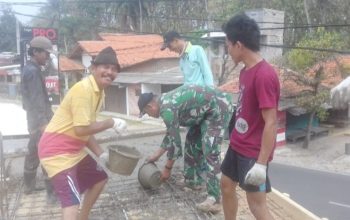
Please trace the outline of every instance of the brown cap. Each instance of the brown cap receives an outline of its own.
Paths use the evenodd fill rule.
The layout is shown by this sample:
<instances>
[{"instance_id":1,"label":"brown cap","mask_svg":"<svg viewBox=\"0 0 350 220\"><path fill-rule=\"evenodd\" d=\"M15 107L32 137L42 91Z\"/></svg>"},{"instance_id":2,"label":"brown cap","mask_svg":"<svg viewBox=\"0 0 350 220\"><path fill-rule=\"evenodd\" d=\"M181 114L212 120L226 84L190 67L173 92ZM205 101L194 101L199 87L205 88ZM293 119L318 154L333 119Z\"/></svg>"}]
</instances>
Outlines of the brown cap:
<instances>
[{"instance_id":1,"label":"brown cap","mask_svg":"<svg viewBox=\"0 0 350 220\"><path fill-rule=\"evenodd\" d=\"M102 64L107 64L116 65L119 73L120 70L120 67L119 62L118 62L116 53L113 49L113 48L109 46L109 47L104 48L95 58L91 63L95 65Z\"/></svg>"},{"instance_id":2,"label":"brown cap","mask_svg":"<svg viewBox=\"0 0 350 220\"><path fill-rule=\"evenodd\" d=\"M30 47L35 48L39 48L44 50L50 53L56 53L53 51L53 47L51 42L48 38L41 36L36 36L38 37L34 37L30 42Z\"/></svg>"}]
</instances>

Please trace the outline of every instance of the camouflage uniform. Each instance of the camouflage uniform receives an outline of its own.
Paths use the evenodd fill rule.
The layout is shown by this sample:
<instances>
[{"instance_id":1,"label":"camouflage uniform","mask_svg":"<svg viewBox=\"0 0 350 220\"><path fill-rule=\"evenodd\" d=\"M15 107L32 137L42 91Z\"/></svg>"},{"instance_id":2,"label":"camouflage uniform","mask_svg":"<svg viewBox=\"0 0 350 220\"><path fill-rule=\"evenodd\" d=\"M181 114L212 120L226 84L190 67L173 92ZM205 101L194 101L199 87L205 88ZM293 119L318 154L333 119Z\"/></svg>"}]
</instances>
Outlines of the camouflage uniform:
<instances>
[{"instance_id":1,"label":"camouflage uniform","mask_svg":"<svg viewBox=\"0 0 350 220\"><path fill-rule=\"evenodd\" d=\"M223 140L224 132L228 125L233 109L231 102L232 98L229 94L221 92L212 88L192 85L184 85L168 93L162 95L160 99L160 115L166 124L167 132L160 147L168 150L167 156L169 160L174 160L182 156L182 150L179 126L189 127L185 142L184 173L186 183L192 185L198 185L204 182L205 174L207 178L206 182L208 194L214 197L218 200L220 199L220 189L218 175L220 172L220 161L221 144Z\"/></svg>"}]
</instances>

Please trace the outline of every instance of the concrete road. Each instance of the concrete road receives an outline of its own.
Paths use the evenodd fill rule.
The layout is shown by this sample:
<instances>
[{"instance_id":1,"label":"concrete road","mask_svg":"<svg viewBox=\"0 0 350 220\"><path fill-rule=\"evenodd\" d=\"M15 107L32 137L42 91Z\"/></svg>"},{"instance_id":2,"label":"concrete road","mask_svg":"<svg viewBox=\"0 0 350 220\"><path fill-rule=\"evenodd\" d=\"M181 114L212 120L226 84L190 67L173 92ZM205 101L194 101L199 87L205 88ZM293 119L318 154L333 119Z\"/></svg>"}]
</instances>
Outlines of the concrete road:
<instances>
[{"instance_id":1,"label":"concrete road","mask_svg":"<svg viewBox=\"0 0 350 220\"><path fill-rule=\"evenodd\" d=\"M272 184L272 186L281 192L289 194L291 199L292 199L321 218L325 217L331 220L350 220L350 175L344 175L296 167L272 163L269 172Z\"/></svg>"}]
</instances>

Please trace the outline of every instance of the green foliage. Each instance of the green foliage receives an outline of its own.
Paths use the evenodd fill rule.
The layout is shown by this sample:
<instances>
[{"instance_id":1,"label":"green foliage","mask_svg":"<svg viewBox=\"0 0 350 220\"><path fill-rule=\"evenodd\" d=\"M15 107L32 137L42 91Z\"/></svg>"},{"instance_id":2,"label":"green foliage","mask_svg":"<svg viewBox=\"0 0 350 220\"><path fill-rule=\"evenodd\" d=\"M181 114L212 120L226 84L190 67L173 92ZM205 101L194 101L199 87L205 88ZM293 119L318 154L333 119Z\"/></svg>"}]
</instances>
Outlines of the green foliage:
<instances>
[{"instance_id":1,"label":"green foliage","mask_svg":"<svg viewBox=\"0 0 350 220\"><path fill-rule=\"evenodd\" d=\"M321 120L324 120L327 115L327 114L324 113L325 110L326 109L321 106L329 100L329 91L321 91L314 95L310 94L299 96L301 97L296 98L296 101L297 105L307 110L307 112L309 112L316 111Z\"/></svg>"},{"instance_id":2,"label":"green foliage","mask_svg":"<svg viewBox=\"0 0 350 220\"><path fill-rule=\"evenodd\" d=\"M4 10L0 16L0 51L8 51L12 52L16 51L16 19L11 10Z\"/></svg>"},{"instance_id":3,"label":"green foliage","mask_svg":"<svg viewBox=\"0 0 350 220\"><path fill-rule=\"evenodd\" d=\"M209 46L210 44L210 42L208 41L206 41L200 38L205 34L205 32L198 30L197 32L195 29L195 31L185 34L187 38L186 40L192 41L190 42L193 44L200 45L205 48Z\"/></svg>"},{"instance_id":4,"label":"green foliage","mask_svg":"<svg viewBox=\"0 0 350 220\"><path fill-rule=\"evenodd\" d=\"M292 49L287 56L290 67L296 70L299 74L296 82L303 87L311 88L307 94L300 95L296 100L297 105L305 109L309 112L316 112L317 117L321 120L325 120L328 115L327 110L321 106L329 100L329 89L324 88L321 86L322 82L325 78L325 73L322 65L328 59L332 58L333 54L328 52L324 52L308 50ZM319 28L316 32L309 33L296 45L300 47L323 48L341 49L345 45L340 34L335 32L331 32L327 31L323 28ZM317 64L322 64L316 67L314 66ZM314 68L311 72L315 73L310 73L311 68Z\"/></svg>"},{"instance_id":5,"label":"green foliage","mask_svg":"<svg viewBox=\"0 0 350 220\"><path fill-rule=\"evenodd\" d=\"M296 46L301 47L321 48L342 49L345 45L343 39L339 33L335 32L328 32L323 28L319 28L314 32L310 33L303 38L300 42L298 42ZM288 56L289 63L292 69L299 70L304 70L311 67L317 63L325 60L331 58L332 54L328 52L322 52L318 51L306 50L292 49Z\"/></svg>"},{"instance_id":6,"label":"green foliage","mask_svg":"<svg viewBox=\"0 0 350 220\"><path fill-rule=\"evenodd\" d=\"M319 121L324 121L328 118L329 114L330 113L326 110L328 109L322 108L318 108L316 114L316 116L321 120Z\"/></svg>"}]
</instances>

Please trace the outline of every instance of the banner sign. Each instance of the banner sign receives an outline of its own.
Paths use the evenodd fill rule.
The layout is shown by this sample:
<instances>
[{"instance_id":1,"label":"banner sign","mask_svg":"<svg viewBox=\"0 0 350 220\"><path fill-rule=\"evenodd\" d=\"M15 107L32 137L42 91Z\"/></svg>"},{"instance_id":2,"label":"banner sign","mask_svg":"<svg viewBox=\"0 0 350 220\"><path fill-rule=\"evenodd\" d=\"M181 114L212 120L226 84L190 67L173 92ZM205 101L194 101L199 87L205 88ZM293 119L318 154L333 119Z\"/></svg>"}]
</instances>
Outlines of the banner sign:
<instances>
[{"instance_id":1,"label":"banner sign","mask_svg":"<svg viewBox=\"0 0 350 220\"><path fill-rule=\"evenodd\" d=\"M20 33L20 44L21 48L20 52L21 62L21 71L27 62L30 58L28 54L28 50L30 46L29 43L33 38L39 36L43 36L47 38L51 41L53 45L53 49L57 52L58 34L57 30L53 28L28 27L27 27L22 27ZM45 78L45 82L49 97L52 104L60 104L60 91L59 82L58 65L54 65L55 63L51 60L56 58L56 64L58 63L58 57L51 54L50 62L43 68L43 73Z\"/></svg>"}]
</instances>

